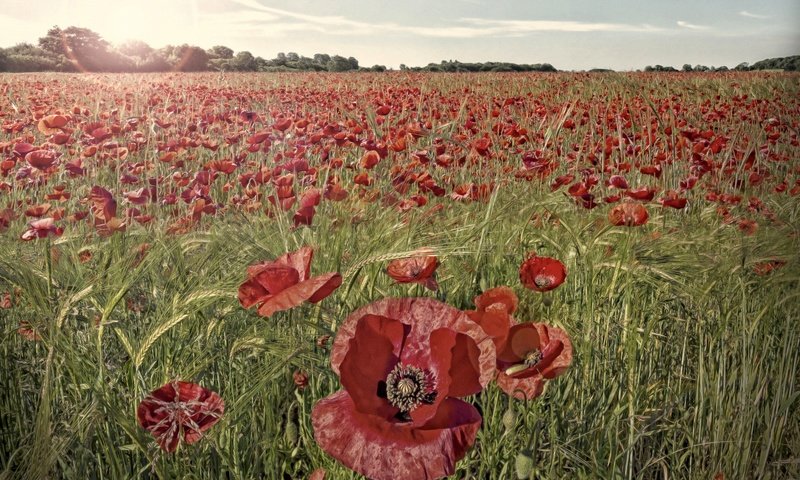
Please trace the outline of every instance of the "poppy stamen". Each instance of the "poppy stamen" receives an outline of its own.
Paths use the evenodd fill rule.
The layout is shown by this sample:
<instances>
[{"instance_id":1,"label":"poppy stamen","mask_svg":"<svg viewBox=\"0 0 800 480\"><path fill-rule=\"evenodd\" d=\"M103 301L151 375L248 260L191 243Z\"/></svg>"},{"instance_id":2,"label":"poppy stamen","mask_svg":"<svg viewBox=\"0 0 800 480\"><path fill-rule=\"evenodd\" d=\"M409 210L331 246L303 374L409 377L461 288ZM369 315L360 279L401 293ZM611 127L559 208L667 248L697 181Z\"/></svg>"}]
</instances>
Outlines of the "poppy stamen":
<instances>
[{"instance_id":1,"label":"poppy stamen","mask_svg":"<svg viewBox=\"0 0 800 480\"><path fill-rule=\"evenodd\" d=\"M437 394L433 387L433 383L428 372L416 367L403 365L398 363L388 375L386 379L386 397L391 404L397 408L403 413L408 413L422 404L431 404L435 399Z\"/></svg>"},{"instance_id":2,"label":"poppy stamen","mask_svg":"<svg viewBox=\"0 0 800 480\"><path fill-rule=\"evenodd\" d=\"M553 283L551 279L548 277L539 275L535 277L534 282L536 286L543 289L548 287Z\"/></svg>"}]
</instances>

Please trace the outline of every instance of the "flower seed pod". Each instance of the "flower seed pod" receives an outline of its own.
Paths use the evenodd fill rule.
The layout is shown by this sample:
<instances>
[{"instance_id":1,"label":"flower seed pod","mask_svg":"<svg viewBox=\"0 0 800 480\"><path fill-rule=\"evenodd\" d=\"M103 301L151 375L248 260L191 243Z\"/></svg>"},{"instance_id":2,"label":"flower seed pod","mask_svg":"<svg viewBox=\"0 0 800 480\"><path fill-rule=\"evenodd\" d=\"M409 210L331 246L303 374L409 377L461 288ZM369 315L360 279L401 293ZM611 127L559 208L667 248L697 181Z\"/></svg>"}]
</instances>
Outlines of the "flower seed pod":
<instances>
[{"instance_id":1,"label":"flower seed pod","mask_svg":"<svg viewBox=\"0 0 800 480\"><path fill-rule=\"evenodd\" d=\"M533 470L533 461L532 452L526 449L519 452L516 457L515 464L517 476L518 480L525 480L530 478L532 474Z\"/></svg>"},{"instance_id":2,"label":"flower seed pod","mask_svg":"<svg viewBox=\"0 0 800 480\"><path fill-rule=\"evenodd\" d=\"M514 427L516 426L517 414L513 404L509 404L508 408L505 412L502 417L502 422L505 428L505 431L509 432L513 431Z\"/></svg>"}]
</instances>

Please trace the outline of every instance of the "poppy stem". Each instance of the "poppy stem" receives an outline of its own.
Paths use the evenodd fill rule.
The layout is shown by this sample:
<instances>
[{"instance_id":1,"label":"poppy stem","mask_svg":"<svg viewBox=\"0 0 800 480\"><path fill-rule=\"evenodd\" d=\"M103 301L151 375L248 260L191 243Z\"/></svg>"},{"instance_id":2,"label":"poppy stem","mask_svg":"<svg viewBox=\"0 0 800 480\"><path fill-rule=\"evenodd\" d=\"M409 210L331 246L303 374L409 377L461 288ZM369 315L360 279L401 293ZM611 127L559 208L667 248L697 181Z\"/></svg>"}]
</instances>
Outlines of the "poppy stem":
<instances>
[{"instance_id":1,"label":"poppy stem","mask_svg":"<svg viewBox=\"0 0 800 480\"><path fill-rule=\"evenodd\" d=\"M51 240L49 234L46 239L45 248L45 255L47 275L47 293L48 303L52 300L51 296L52 292L52 257Z\"/></svg>"}]
</instances>

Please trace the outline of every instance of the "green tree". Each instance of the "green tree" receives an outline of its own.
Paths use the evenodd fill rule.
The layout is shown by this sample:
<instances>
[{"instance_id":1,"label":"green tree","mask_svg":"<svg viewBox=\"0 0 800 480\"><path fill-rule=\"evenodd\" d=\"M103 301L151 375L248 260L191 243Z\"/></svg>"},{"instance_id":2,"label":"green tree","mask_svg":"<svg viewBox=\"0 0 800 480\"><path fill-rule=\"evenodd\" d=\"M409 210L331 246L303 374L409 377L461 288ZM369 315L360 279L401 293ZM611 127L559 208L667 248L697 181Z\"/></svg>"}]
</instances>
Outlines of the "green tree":
<instances>
[{"instance_id":1,"label":"green tree","mask_svg":"<svg viewBox=\"0 0 800 480\"><path fill-rule=\"evenodd\" d=\"M132 68L132 62L125 56L110 48L109 44L97 33L89 29L72 26L62 30L57 25L48 30L47 34L39 39L39 47L59 57L64 70L91 71L126 71Z\"/></svg>"}]
</instances>

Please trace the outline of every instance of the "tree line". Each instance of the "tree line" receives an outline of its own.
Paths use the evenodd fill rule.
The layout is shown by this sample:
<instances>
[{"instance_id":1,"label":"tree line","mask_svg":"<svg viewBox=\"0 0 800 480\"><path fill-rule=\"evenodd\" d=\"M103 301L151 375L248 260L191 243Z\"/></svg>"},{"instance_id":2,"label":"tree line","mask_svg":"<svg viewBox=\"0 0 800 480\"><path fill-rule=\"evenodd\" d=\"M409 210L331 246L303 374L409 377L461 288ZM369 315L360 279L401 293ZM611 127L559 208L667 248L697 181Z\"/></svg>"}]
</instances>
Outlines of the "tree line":
<instances>
[{"instance_id":1,"label":"tree line","mask_svg":"<svg viewBox=\"0 0 800 480\"><path fill-rule=\"evenodd\" d=\"M305 71L345 72L350 71L386 71L386 66L361 67L356 58L318 53L309 58L293 52L277 54L275 58L265 59L246 51L235 52L227 46L216 46L206 49L190 44L170 45L157 49L140 40L129 41L120 45L112 45L91 29L72 26L64 29L54 25L36 44L22 43L6 48L0 48L0 72L32 72L45 71L68 72L154 72L177 71L191 72L210 71L252 72ZM520 64L504 62L468 63L450 60L419 67L411 67L401 64L399 70L433 72L557 72L550 63ZM733 68L685 64L680 71L674 67L658 65L644 67L645 72L685 72L773 70L800 71L800 55L767 59L752 64L742 63ZM590 72L613 71L608 69L594 69Z\"/></svg>"},{"instance_id":2,"label":"tree line","mask_svg":"<svg viewBox=\"0 0 800 480\"><path fill-rule=\"evenodd\" d=\"M725 66L716 67L712 66L696 65L684 64L680 71L685 72L708 72L741 71L775 70L790 71L800 71L800 55L793 56L767 59L759 61L751 65L747 62L743 62L732 68ZM649 72L679 72L676 68L669 66L654 65L645 67L644 71Z\"/></svg>"},{"instance_id":3,"label":"tree line","mask_svg":"<svg viewBox=\"0 0 800 480\"><path fill-rule=\"evenodd\" d=\"M274 71L322 71L339 72L363 70L384 71L386 67L378 65L368 68L360 67L357 58L325 54L316 54L312 57L305 57L293 52L279 53L272 59L265 59L246 51L235 52L227 46L216 46L206 49L190 44L170 45L156 49L141 41L129 41L117 46L112 45L92 30L73 26L63 29L55 26L39 39L37 45L24 42L8 48L0 48L0 71L19 72L53 71L62 72L151 72L182 71L186 72L219 71L263 72Z\"/></svg>"}]
</instances>

